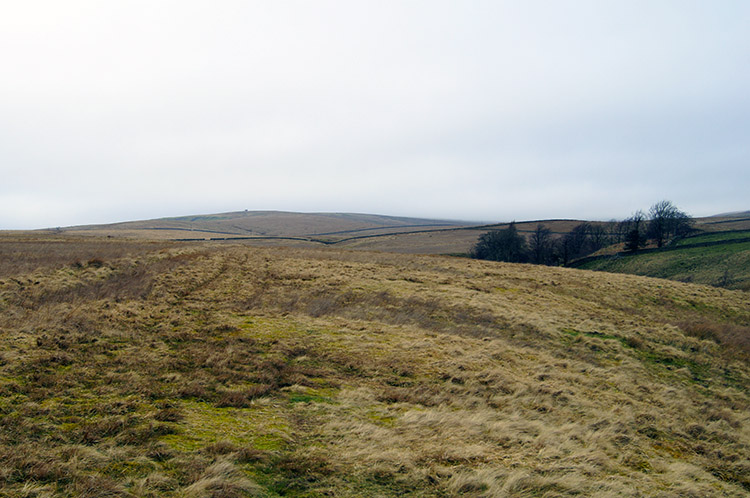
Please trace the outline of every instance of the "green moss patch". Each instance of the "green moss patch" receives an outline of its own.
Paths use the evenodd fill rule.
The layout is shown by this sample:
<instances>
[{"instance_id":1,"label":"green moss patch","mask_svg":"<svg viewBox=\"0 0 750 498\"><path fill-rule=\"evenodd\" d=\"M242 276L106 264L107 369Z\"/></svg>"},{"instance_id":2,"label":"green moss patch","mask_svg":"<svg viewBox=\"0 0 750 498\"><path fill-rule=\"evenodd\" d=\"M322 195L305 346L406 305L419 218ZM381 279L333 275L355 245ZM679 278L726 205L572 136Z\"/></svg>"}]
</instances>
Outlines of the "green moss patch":
<instances>
[{"instance_id":1,"label":"green moss patch","mask_svg":"<svg viewBox=\"0 0 750 498\"><path fill-rule=\"evenodd\" d=\"M194 451L220 441L227 441L238 446L251 446L264 450L280 450L286 447L291 435L291 430L279 407L271 403L252 403L248 408L220 408L205 402L185 400L178 403L184 417L178 426L178 433L163 436L161 440L176 450L185 451Z\"/></svg>"}]
</instances>

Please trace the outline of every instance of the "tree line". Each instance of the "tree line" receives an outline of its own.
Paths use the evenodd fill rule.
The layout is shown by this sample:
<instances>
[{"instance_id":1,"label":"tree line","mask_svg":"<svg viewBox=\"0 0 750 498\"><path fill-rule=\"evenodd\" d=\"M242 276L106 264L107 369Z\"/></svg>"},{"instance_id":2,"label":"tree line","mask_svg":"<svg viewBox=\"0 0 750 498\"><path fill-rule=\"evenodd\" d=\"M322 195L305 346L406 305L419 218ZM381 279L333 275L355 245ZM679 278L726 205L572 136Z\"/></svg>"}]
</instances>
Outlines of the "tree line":
<instances>
[{"instance_id":1,"label":"tree line","mask_svg":"<svg viewBox=\"0 0 750 498\"><path fill-rule=\"evenodd\" d=\"M671 241L688 235L693 229L694 220L671 202L665 200L652 205L646 214L641 209L625 220L609 222L606 227L600 224L583 222L562 236L555 236L550 229L540 223L528 238L520 234L514 221L506 229L490 231L481 235L471 252L472 258L510 262L524 262L547 265L566 265L573 260L586 256L612 244L622 244L625 251L634 252L646 246L651 242L660 248Z\"/></svg>"}]
</instances>

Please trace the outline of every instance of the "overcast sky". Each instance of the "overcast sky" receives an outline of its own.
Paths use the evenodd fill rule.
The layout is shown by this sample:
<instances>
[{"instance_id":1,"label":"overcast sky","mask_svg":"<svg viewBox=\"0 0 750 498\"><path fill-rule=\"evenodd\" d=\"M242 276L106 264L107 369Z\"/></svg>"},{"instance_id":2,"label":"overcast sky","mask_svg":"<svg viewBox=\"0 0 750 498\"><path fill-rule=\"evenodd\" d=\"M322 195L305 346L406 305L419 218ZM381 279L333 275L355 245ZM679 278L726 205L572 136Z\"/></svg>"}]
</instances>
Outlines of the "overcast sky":
<instances>
[{"instance_id":1,"label":"overcast sky","mask_svg":"<svg viewBox=\"0 0 750 498\"><path fill-rule=\"evenodd\" d=\"M487 221L569 218L619 219L665 198L696 217L750 208L750 1L662 0L366 1L24 0L0 6L0 228L37 228L241 210L267 210L355 212Z\"/></svg>"}]
</instances>

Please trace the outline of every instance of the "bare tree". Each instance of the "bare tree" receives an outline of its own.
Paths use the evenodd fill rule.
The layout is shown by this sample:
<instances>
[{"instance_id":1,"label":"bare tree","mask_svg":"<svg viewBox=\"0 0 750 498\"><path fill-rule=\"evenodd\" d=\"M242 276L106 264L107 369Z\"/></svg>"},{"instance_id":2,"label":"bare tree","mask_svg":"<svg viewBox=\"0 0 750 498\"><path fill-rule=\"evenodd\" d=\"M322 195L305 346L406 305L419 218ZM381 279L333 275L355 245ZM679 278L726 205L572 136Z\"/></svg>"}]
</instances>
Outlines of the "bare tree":
<instances>
[{"instance_id":1,"label":"bare tree","mask_svg":"<svg viewBox=\"0 0 750 498\"><path fill-rule=\"evenodd\" d=\"M675 237L683 236L691 230L693 222L692 218L677 208L671 201L664 200L652 205L649 211L648 237L654 240L659 248L671 239Z\"/></svg>"},{"instance_id":2,"label":"bare tree","mask_svg":"<svg viewBox=\"0 0 750 498\"><path fill-rule=\"evenodd\" d=\"M538 264L543 264L548 265L552 263L553 259L553 248L551 230L540 224L538 224L535 231L532 234L529 239L529 249L531 258L531 262Z\"/></svg>"},{"instance_id":3,"label":"bare tree","mask_svg":"<svg viewBox=\"0 0 750 498\"><path fill-rule=\"evenodd\" d=\"M645 245L646 241L645 232L644 228L646 217L642 210L638 210L629 218L624 221L626 230L625 243L625 250L627 251L634 252Z\"/></svg>"},{"instance_id":4,"label":"bare tree","mask_svg":"<svg viewBox=\"0 0 750 498\"><path fill-rule=\"evenodd\" d=\"M473 258L510 262L525 262L527 258L526 240L520 235L516 229L515 222L511 222L507 229L501 230L494 230L481 235L471 254Z\"/></svg>"},{"instance_id":5,"label":"bare tree","mask_svg":"<svg viewBox=\"0 0 750 498\"><path fill-rule=\"evenodd\" d=\"M608 228L608 232L610 243L616 244L622 242L624 239L625 234L622 229L623 222L615 219L611 219L607 224Z\"/></svg>"},{"instance_id":6,"label":"bare tree","mask_svg":"<svg viewBox=\"0 0 750 498\"><path fill-rule=\"evenodd\" d=\"M594 225L588 222L584 222L576 226L567 234L563 237L561 250L563 258L565 262L588 255L598 250L607 245L608 237L605 229L599 225Z\"/></svg>"},{"instance_id":7,"label":"bare tree","mask_svg":"<svg viewBox=\"0 0 750 498\"><path fill-rule=\"evenodd\" d=\"M591 225L589 233L589 239L592 252L598 251L600 249L610 244L611 238L606 229L601 225Z\"/></svg>"}]
</instances>

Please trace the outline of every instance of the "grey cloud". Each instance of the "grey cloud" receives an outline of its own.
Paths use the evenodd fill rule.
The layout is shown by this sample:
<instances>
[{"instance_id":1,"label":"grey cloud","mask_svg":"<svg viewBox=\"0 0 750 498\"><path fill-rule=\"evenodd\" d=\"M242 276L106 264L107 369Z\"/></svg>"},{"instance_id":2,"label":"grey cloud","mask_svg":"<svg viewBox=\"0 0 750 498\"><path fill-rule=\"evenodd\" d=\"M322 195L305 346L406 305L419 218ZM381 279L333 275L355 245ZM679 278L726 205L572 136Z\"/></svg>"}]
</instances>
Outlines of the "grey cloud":
<instances>
[{"instance_id":1,"label":"grey cloud","mask_svg":"<svg viewBox=\"0 0 750 498\"><path fill-rule=\"evenodd\" d=\"M29 0L5 8L0 24L0 151L0 228L40 227L247 208L351 211L488 220L557 217L605 218L625 215L666 196L695 215L747 208L750 117L749 6L743 2L725 2L719 6L698 1L570 2L304 2L184 1L107 3L77 0L65 3Z\"/></svg>"}]
</instances>

